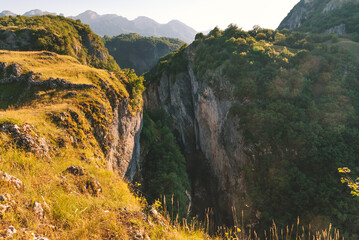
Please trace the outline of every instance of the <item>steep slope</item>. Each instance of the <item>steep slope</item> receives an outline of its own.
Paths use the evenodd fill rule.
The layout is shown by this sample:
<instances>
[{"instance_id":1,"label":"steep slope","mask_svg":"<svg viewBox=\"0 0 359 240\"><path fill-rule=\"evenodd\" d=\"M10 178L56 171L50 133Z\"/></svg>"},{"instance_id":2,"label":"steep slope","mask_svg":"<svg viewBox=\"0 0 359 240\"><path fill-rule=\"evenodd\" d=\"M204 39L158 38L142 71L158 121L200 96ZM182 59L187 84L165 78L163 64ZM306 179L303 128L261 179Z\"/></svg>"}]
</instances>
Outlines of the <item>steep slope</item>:
<instances>
[{"instance_id":1,"label":"steep slope","mask_svg":"<svg viewBox=\"0 0 359 240\"><path fill-rule=\"evenodd\" d=\"M21 28L32 33L30 39L38 39L42 36L56 36L58 40L69 36L73 37L67 46L57 45L57 41L48 41L46 47L53 49L64 47L68 56L46 51L18 51L0 50L0 238L13 239L201 239L209 239L203 231L195 230L190 226L172 226L169 218L162 216L157 210L163 211L158 203L153 206L148 205L145 199L132 192L123 177L126 173L130 176L136 169L137 163L136 154L142 122L142 105L143 79L138 77L131 71L123 71L115 64L112 71L97 68L81 63L82 58L72 52L73 47L89 50L85 59L98 59L92 65L101 64L102 60L111 59L100 42L75 42L82 39L86 40L86 35L76 35L76 30L81 29L82 24L59 17L44 16L30 19L23 17L0 19L4 33L17 33L11 36L15 47L21 42L21 46L32 49L33 45L27 42ZM89 47L97 47L97 51L104 51L103 59L98 58L95 51L90 51ZM8 46L12 44L8 38L2 38L2 44ZM98 40L99 37L84 29L89 34Z\"/></svg>"},{"instance_id":2,"label":"steep slope","mask_svg":"<svg viewBox=\"0 0 359 240\"><path fill-rule=\"evenodd\" d=\"M90 28L78 21L58 16L45 15L31 18L22 16L12 17L0 17L0 49L29 51L46 50L75 57L83 63L100 68L104 68L115 71L118 67L113 58L109 55L100 38L92 32Z\"/></svg>"},{"instance_id":3,"label":"steep slope","mask_svg":"<svg viewBox=\"0 0 359 240\"><path fill-rule=\"evenodd\" d=\"M3 217L2 224L14 225L17 229L26 228L40 234L50 234L50 238L76 238L82 231L79 223L89 226L100 220L101 217L92 220L86 216L96 215L115 222L118 207L128 207L129 211L140 212L140 206L131 195L119 176L125 175L134 147L134 136L140 130L141 113L131 111L129 104L129 95L125 88L126 76L120 81L114 74L82 65L74 58L47 52L15 52L1 51L1 78L0 92L2 105L1 118L1 170L20 179L24 185L23 190L16 191L2 182L1 194L9 193L15 202ZM32 208L25 208L35 200L42 205L41 215L30 216ZM79 165L87 174L79 173L66 174L65 169ZM112 233L98 229L83 234L90 236L100 236ZM21 224L22 220L40 226L29 229L30 225ZM110 210L112 216L108 218L104 216L104 210ZM70 213L78 208L82 216ZM119 184L109 184L116 178ZM39 224L50 227L42 229ZM112 170L120 174L112 173L106 169ZM111 138L118 141L112 143ZM115 195L108 195L111 191ZM122 191L116 190L119 186ZM14 108L9 108L10 103ZM105 199L110 196L110 201ZM71 237L71 232L76 235Z\"/></svg>"},{"instance_id":4,"label":"steep slope","mask_svg":"<svg viewBox=\"0 0 359 240\"><path fill-rule=\"evenodd\" d=\"M129 68L134 69L137 74L140 75L150 70L154 66L155 66L160 58L166 55L179 49L185 43L178 39L164 38L147 37L143 37L137 34L134 33L130 34L124 34L114 37L110 38L106 37L104 39L105 45L109 52L114 58L121 68Z\"/></svg>"},{"instance_id":5,"label":"steep slope","mask_svg":"<svg viewBox=\"0 0 359 240\"><path fill-rule=\"evenodd\" d=\"M1 238L29 239L187 239L202 239L206 237L202 232L185 231L180 228L175 230L169 223L167 219L158 214L154 208L146 206L144 200L134 196L121 176L125 174L132 156L135 137L141 126L141 108L134 112L128 104L131 100L125 86L131 81L125 73L119 77L113 73L80 64L75 58L48 52L13 52L0 50L0 95L1 99L0 124L0 195L1 208L0 231Z\"/></svg>"},{"instance_id":6,"label":"steep slope","mask_svg":"<svg viewBox=\"0 0 359 240\"><path fill-rule=\"evenodd\" d=\"M274 219L279 226L291 225L299 217L304 225L311 223L312 229L322 229L331 222L351 239L358 238L358 200L352 198L340 181L340 177L336 172L339 166L357 166L359 150L357 142L359 130L355 122L359 115L358 100L358 71L356 58L346 51L345 45L328 36L281 32L257 28L246 32L231 26L223 32L216 28L206 36L198 34L194 43L172 55L162 59L158 65L146 75L145 107L149 109L159 108L165 110L173 119L175 131L186 159L192 191L193 212L200 214L207 208L213 209L217 224L233 224L234 206L238 214L243 209L247 224L257 229L268 228Z\"/></svg>"},{"instance_id":7,"label":"steep slope","mask_svg":"<svg viewBox=\"0 0 359 240\"><path fill-rule=\"evenodd\" d=\"M354 39L358 39L359 21L359 1L355 0L327 0L323 1L319 0L301 0L291 11L285 19L280 24L278 28L281 29L286 28L291 29L295 29L306 32L325 33L352 34Z\"/></svg>"},{"instance_id":8,"label":"steep slope","mask_svg":"<svg viewBox=\"0 0 359 240\"><path fill-rule=\"evenodd\" d=\"M165 37L178 38L185 42L190 43L194 40L194 37L197 32L195 30L179 21L172 21L166 24L160 24L153 20L149 18L145 17L139 17L131 21L124 17L113 14L100 15L90 10L76 16L70 18L76 19L80 19L84 23L90 25L91 29L96 33L102 36L106 35L111 37L116 36L122 34L132 33L136 33L142 36L155 37Z\"/></svg>"}]
</instances>

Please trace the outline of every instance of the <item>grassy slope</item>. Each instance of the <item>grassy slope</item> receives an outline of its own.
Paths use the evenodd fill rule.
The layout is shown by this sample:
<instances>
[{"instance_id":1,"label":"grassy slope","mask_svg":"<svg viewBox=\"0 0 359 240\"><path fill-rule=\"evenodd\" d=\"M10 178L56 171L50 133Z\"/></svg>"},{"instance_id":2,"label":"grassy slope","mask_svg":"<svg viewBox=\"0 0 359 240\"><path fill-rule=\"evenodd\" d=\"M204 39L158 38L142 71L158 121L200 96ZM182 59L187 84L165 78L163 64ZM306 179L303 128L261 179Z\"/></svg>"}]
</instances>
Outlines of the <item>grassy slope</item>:
<instances>
[{"instance_id":1,"label":"grassy slope","mask_svg":"<svg viewBox=\"0 0 359 240\"><path fill-rule=\"evenodd\" d=\"M10 50L37 51L45 50L62 54L73 56L82 62L95 67L112 70L119 70L118 66L112 57L108 53L99 36L93 33L89 26L83 24L78 20L69 19L61 16L43 15L44 16L28 17L23 16L9 17L0 17L0 48Z\"/></svg>"},{"instance_id":2,"label":"grassy slope","mask_svg":"<svg viewBox=\"0 0 359 240\"><path fill-rule=\"evenodd\" d=\"M0 185L0 194L9 193L15 202L12 209L6 212L0 220L0 231L13 224L18 231L17 238L24 236L22 228L53 239L107 239L111 238L122 239L129 239L139 232L145 233L153 239L203 239L204 235L200 232L186 232L179 228L162 226L149 216L149 221L144 220L142 213L144 205L143 200L133 195L123 179L106 169L106 163L100 148L93 135L91 127L80 106L87 102L96 101L100 102L107 112L111 112L111 107L103 92L98 88L83 90L70 90L76 94L69 98L62 98L70 91L57 89L37 92L38 96L36 99L29 98L23 106L16 105L0 111L0 122L14 122L21 126L26 123L32 124L37 135L46 138L52 147L49 157L40 157L15 145L10 135L4 132L0 132L0 170L19 178L25 185L24 189L19 191L3 182ZM20 52L0 51L0 62L19 63L24 71L43 72L42 79L55 78L63 78L74 83L98 84L96 79L101 78L116 89L124 98L129 96L124 84L126 80L118 81L112 73L80 64L75 58L53 54L53 56L42 52ZM71 165L78 165L84 167L87 172L86 178L96 178L102 186L102 193L97 197L81 189L84 179L63 172ZM62 127L51 120L51 115L58 114L63 112L76 112L79 117L77 121L67 118L68 126ZM35 201L41 203L46 215L43 219L39 219L28 206ZM71 136L78 139L77 145L70 141ZM59 144L59 138L65 144Z\"/></svg>"}]
</instances>

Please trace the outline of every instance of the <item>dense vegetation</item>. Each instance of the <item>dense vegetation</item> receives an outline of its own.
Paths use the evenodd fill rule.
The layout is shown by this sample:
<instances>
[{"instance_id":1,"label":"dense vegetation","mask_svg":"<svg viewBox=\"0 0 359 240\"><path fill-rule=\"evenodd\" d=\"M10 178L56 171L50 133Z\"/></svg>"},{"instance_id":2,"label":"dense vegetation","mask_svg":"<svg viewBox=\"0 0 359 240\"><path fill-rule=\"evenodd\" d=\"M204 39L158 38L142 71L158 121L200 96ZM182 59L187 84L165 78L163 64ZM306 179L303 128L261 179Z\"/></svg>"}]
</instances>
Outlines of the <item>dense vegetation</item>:
<instances>
[{"instance_id":1,"label":"dense vegetation","mask_svg":"<svg viewBox=\"0 0 359 240\"><path fill-rule=\"evenodd\" d=\"M83 24L79 21L70 19L61 16L43 15L45 16L31 17L18 16L16 17L0 17L0 49L28 51L49 51L64 55L68 55L74 57L84 64L112 71L116 74L117 79L126 85L126 88L130 95L130 103L134 112L142 108L142 92L144 91L143 78L139 77L130 70L122 71L116 62L106 49L100 37L93 33L89 26ZM61 69L57 71L62 71L65 69Z\"/></svg>"},{"instance_id":2,"label":"dense vegetation","mask_svg":"<svg viewBox=\"0 0 359 240\"><path fill-rule=\"evenodd\" d=\"M322 13L316 12L309 17L298 29L299 30L304 32L323 33L327 29L332 28L341 24L345 24L345 28L346 32L349 36L351 38L356 41L359 41L359 5L352 3L346 3L341 8L330 11L324 14Z\"/></svg>"},{"instance_id":3,"label":"dense vegetation","mask_svg":"<svg viewBox=\"0 0 359 240\"><path fill-rule=\"evenodd\" d=\"M162 110L153 110L144 112L143 122L144 123L141 135L141 144L144 154L144 161L142 169L143 184L142 189L147 199L151 204L156 200L161 200L165 197L167 206L166 207L172 218L176 218L177 214L181 219L187 217L188 203L188 198L185 192L190 192L190 187L186 170L186 164L184 156L181 153L171 129L172 122L169 116Z\"/></svg>"},{"instance_id":4,"label":"dense vegetation","mask_svg":"<svg viewBox=\"0 0 359 240\"><path fill-rule=\"evenodd\" d=\"M206 81L216 92L218 98L227 98L229 94L222 94L213 72L219 73L229 79L235 88L234 93L237 103L232 109L232 117L238 119L248 150L247 154L252 166L242 169L246 176L249 197L254 207L261 212L261 223L259 227L270 226L273 219L281 226L294 223L298 215L304 223L323 228L331 222L351 239L359 238L359 210L358 199L353 199L340 182L337 168L344 166L351 168L357 175L359 162L359 125L359 70L356 56L347 52L357 43L337 38L332 35L324 35L263 29L257 27L247 32L231 25L224 32L215 27L208 35L197 34L195 42L187 49L182 50L169 59L163 59L149 77L153 81L160 72L175 66L174 57L178 58L176 62L187 61L185 51L194 51L195 55L192 64L194 71L201 81Z\"/></svg>"},{"instance_id":5,"label":"dense vegetation","mask_svg":"<svg viewBox=\"0 0 359 240\"><path fill-rule=\"evenodd\" d=\"M178 39L169 38L163 37L159 38L153 37L143 37L135 33L130 34L124 34L114 37L110 38L106 36L104 38L105 45L109 51L109 52L115 59L121 68L129 68L134 69L136 73L140 75L145 72L151 69L158 61L161 57L177 50L186 43Z\"/></svg>"},{"instance_id":6,"label":"dense vegetation","mask_svg":"<svg viewBox=\"0 0 359 240\"><path fill-rule=\"evenodd\" d=\"M112 57L108 53L100 37L93 33L89 26L82 24L78 19L77 21L60 16L45 15L43 16L32 17L18 16L14 17L10 16L0 18L0 48L8 50L35 51L40 51L45 50L75 57L81 62L99 68L104 68L110 70L118 70L118 66Z\"/></svg>"},{"instance_id":7,"label":"dense vegetation","mask_svg":"<svg viewBox=\"0 0 359 240\"><path fill-rule=\"evenodd\" d=\"M303 32L320 33L324 33L333 28L341 25L345 25L345 36L355 41L359 41L359 4L354 1L337 1L321 0L319 1L312 1L307 3L306 4L304 0L299 2L282 22L279 27L279 29L288 28L290 21L296 21L299 15L304 14L300 19L300 25L294 30ZM334 9L325 9L332 4Z\"/></svg>"}]
</instances>

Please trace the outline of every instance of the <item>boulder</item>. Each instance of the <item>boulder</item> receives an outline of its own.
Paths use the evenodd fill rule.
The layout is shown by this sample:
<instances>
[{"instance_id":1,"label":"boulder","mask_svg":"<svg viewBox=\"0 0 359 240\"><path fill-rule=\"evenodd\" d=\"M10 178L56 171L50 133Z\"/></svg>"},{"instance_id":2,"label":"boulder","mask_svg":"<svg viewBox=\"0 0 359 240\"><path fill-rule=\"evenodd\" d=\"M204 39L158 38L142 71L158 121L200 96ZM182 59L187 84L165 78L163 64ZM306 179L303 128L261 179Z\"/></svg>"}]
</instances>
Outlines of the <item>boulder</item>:
<instances>
[{"instance_id":1,"label":"boulder","mask_svg":"<svg viewBox=\"0 0 359 240\"><path fill-rule=\"evenodd\" d=\"M15 124L11 124L5 123L7 124L0 124L0 131L10 133L13 137L18 145L25 148L25 150L29 151L41 156L42 157L48 157L48 154L51 148L46 139L38 136L34 130L34 126L33 126L29 124L24 124L23 126L19 126Z\"/></svg>"},{"instance_id":2,"label":"boulder","mask_svg":"<svg viewBox=\"0 0 359 240\"><path fill-rule=\"evenodd\" d=\"M86 182L86 188L89 193L94 196L99 196L102 191L102 189L101 185L98 181L97 179L93 178L89 178Z\"/></svg>"},{"instance_id":3,"label":"boulder","mask_svg":"<svg viewBox=\"0 0 359 240\"><path fill-rule=\"evenodd\" d=\"M10 185L14 186L15 188L19 190L23 188L23 184L22 181L21 181L17 178L13 176L6 173L4 173L0 171L0 180L6 182Z\"/></svg>"},{"instance_id":4,"label":"boulder","mask_svg":"<svg viewBox=\"0 0 359 240\"><path fill-rule=\"evenodd\" d=\"M13 237L13 235L17 233L17 231L14 226L9 226L7 230L6 231L6 237L10 237L9 238Z\"/></svg>"},{"instance_id":5,"label":"boulder","mask_svg":"<svg viewBox=\"0 0 359 240\"><path fill-rule=\"evenodd\" d=\"M78 166L72 166L68 167L65 171L65 172L72 174L76 176L82 176L86 174L86 170L82 167Z\"/></svg>"},{"instance_id":6,"label":"boulder","mask_svg":"<svg viewBox=\"0 0 359 240\"><path fill-rule=\"evenodd\" d=\"M7 211L11 209L11 206L7 204L0 204L0 216L1 216Z\"/></svg>"},{"instance_id":7,"label":"boulder","mask_svg":"<svg viewBox=\"0 0 359 240\"><path fill-rule=\"evenodd\" d=\"M40 203L35 201L32 205L32 210L40 220L41 219L44 217L44 211L41 204Z\"/></svg>"}]
</instances>

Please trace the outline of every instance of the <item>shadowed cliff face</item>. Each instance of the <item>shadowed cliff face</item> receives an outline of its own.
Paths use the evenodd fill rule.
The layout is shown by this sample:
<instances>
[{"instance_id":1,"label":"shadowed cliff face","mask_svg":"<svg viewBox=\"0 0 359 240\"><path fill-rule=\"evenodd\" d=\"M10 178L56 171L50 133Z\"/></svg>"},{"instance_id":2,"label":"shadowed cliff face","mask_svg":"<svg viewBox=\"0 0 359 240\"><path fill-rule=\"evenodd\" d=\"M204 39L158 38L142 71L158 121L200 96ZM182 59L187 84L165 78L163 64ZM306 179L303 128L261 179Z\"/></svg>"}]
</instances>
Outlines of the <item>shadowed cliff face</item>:
<instances>
[{"instance_id":1,"label":"shadowed cliff face","mask_svg":"<svg viewBox=\"0 0 359 240\"><path fill-rule=\"evenodd\" d=\"M185 50L189 63L185 71L174 74L163 72L159 80L149 86L144 96L146 109L162 108L173 118L175 131L187 161L187 167L192 187L193 213L203 216L205 209L212 208L217 224L233 224L231 208L237 206L241 195L245 196L246 189L242 183L243 179L240 171L246 160L243 151L242 136L235 121L231 118L230 109L235 102L232 98L232 88L228 81L215 73L209 73L212 77L220 79L222 91L226 97L217 97L214 89L203 81L199 81L192 69L190 56L194 53L192 48Z\"/></svg>"}]
</instances>

